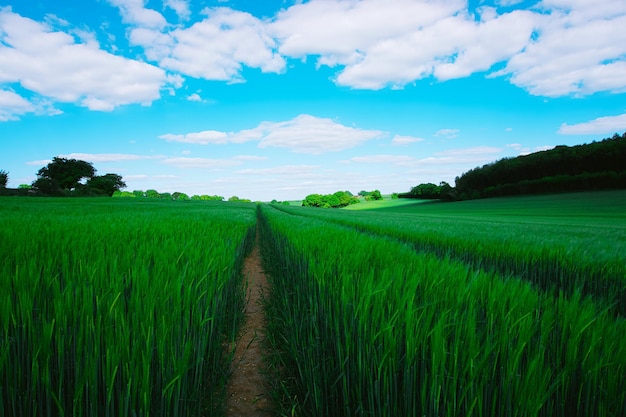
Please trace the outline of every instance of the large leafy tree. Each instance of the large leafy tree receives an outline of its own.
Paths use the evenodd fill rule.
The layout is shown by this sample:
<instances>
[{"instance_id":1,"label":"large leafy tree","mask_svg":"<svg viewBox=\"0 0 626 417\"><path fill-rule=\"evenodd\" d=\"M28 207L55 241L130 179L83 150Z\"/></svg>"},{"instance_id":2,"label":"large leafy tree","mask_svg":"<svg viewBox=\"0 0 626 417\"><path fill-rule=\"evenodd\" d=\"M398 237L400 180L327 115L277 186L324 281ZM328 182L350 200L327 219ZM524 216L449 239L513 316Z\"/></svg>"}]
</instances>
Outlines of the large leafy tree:
<instances>
[{"instance_id":1,"label":"large leafy tree","mask_svg":"<svg viewBox=\"0 0 626 417\"><path fill-rule=\"evenodd\" d=\"M36 180L32 186L40 193L46 195L70 195L93 196L112 196L114 192L119 191L127 186L120 175L110 173L100 176L95 175L96 171L92 164L88 162L80 160L55 157L49 164L38 171Z\"/></svg>"},{"instance_id":2,"label":"large leafy tree","mask_svg":"<svg viewBox=\"0 0 626 417\"><path fill-rule=\"evenodd\" d=\"M55 193L74 190L80 185L82 180L94 178L96 171L91 163L80 160L55 157L47 166L40 169L37 174L37 179L33 184L34 187L46 193Z\"/></svg>"}]
</instances>

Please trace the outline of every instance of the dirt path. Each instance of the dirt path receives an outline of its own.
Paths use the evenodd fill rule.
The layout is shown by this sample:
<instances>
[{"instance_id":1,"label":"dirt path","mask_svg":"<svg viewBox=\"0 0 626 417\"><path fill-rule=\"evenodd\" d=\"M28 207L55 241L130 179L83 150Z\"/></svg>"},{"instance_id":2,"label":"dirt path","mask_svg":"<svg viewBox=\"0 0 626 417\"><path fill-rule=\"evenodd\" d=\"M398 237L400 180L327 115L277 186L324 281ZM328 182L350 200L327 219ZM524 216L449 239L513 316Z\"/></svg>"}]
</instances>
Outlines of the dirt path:
<instances>
[{"instance_id":1,"label":"dirt path","mask_svg":"<svg viewBox=\"0 0 626 417\"><path fill-rule=\"evenodd\" d=\"M260 372L262 368L262 343L265 324L265 318L261 302L261 293L269 287L262 266L258 242L244 262L244 276L248 281L248 302L240 335L233 361L233 373L229 382L226 412L227 417L271 416L271 405L266 393L264 378Z\"/></svg>"}]
</instances>

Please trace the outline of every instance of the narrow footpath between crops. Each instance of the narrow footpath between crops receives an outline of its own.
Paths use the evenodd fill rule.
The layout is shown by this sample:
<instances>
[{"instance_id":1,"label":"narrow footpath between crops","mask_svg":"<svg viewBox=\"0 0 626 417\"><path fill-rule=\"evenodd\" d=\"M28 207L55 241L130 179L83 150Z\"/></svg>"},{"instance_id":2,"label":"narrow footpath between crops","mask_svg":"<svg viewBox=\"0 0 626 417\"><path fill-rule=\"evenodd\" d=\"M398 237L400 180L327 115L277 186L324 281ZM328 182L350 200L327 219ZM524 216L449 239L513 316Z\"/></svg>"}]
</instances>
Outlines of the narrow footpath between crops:
<instances>
[{"instance_id":1,"label":"narrow footpath between crops","mask_svg":"<svg viewBox=\"0 0 626 417\"><path fill-rule=\"evenodd\" d=\"M271 404L266 394L265 379L261 373L263 366L263 340L265 328L265 317L262 305L261 294L268 289L268 283L262 265L257 234L257 241L254 248L244 261L243 273L248 282L248 301L240 334L233 360L233 372L227 389L228 397L226 407L226 416L230 417L265 416L271 416Z\"/></svg>"}]
</instances>

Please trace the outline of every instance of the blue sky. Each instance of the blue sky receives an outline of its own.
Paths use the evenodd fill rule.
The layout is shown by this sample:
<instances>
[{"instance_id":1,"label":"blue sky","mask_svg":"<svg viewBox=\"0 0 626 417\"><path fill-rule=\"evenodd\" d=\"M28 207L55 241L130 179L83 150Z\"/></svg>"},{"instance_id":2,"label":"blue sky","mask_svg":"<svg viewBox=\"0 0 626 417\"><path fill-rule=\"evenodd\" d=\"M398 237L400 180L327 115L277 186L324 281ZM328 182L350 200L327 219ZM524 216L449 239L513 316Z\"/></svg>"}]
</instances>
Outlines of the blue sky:
<instances>
[{"instance_id":1,"label":"blue sky","mask_svg":"<svg viewBox=\"0 0 626 417\"><path fill-rule=\"evenodd\" d=\"M380 189L382 193L403 192L420 183L446 181L453 185L456 175L494 160L564 145L587 143L626 131L626 4L623 0L491 0L313 0L307 1L189 0L0 0L0 169L9 172L9 187L32 183L38 170L56 156L92 161L99 175L111 172L122 175L130 191L138 189L230 196L262 201L300 199L309 194Z\"/></svg>"}]
</instances>

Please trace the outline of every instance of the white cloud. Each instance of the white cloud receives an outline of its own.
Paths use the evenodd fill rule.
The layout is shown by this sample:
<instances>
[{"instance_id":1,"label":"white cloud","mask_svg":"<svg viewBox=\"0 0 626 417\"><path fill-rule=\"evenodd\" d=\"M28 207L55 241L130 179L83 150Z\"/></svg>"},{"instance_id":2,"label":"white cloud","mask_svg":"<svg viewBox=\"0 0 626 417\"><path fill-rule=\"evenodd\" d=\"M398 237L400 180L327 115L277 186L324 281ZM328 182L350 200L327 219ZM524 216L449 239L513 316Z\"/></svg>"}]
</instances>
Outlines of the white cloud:
<instances>
[{"instance_id":1,"label":"white cloud","mask_svg":"<svg viewBox=\"0 0 626 417\"><path fill-rule=\"evenodd\" d=\"M436 2L422 0L366 0L360 1L314 0L292 6L279 14L271 28L281 43L279 50L282 54L293 57L319 56L318 65L343 66L336 78L337 84L366 89L379 89L389 85L400 87L412 81L434 75L442 80L466 76L476 71L487 70L500 61L507 59L524 48L530 39L534 25L533 13L519 10L499 17L492 9L484 8L481 22L468 13L466 0L448 0Z\"/></svg>"},{"instance_id":2,"label":"white cloud","mask_svg":"<svg viewBox=\"0 0 626 417\"><path fill-rule=\"evenodd\" d=\"M12 91L0 90L0 122L12 120L18 120L21 115L31 112L35 110L34 106L29 101Z\"/></svg>"},{"instance_id":3,"label":"white cloud","mask_svg":"<svg viewBox=\"0 0 626 417\"><path fill-rule=\"evenodd\" d=\"M199 94L195 93L192 94L187 97L187 99L188 101L199 102L203 101Z\"/></svg>"},{"instance_id":4,"label":"white cloud","mask_svg":"<svg viewBox=\"0 0 626 417\"><path fill-rule=\"evenodd\" d=\"M455 129L445 128L446 129L441 129L437 131L434 135L435 136L444 136L451 139L452 138L456 138L460 132L460 130L459 129Z\"/></svg>"},{"instance_id":5,"label":"white cloud","mask_svg":"<svg viewBox=\"0 0 626 417\"><path fill-rule=\"evenodd\" d=\"M286 165L284 166L278 166L269 168L251 169L247 169L235 171L235 174L243 175L262 176L279 176L291 178L295 177L310 176L312 173L320 170L320 166L310 165Z\"/></svg>"},{"instance_id":6,"label":"white cloud","mask_svg":"<svg viewBox=\"0 0 626 417\"><path fill-rule=\"evenodd\" d=\"M395 135L392 139L392 145L405 145L413 143L420 142L424 140L423 138L420 138L408 136Z\"/></svg>"},{"instance_id":7,"label":"white cloud","mask_svg":"<svg viewBox=\"0 0 626 417\"><path fill-rule=\"evenodd\" d=\"M466 167L465 169L471 169L478 165L494 161L497 155L503 153L501 148L485 146L476 146L478 147L455 149L450 149L436 153L432 156L420 159L416 162L418 166L432 166L436 169L441 166L448 165L460 165Z\"/></svg>"},{"instance_id":8,"label":"white cloud","mask_svg":"<svg viewBox=\"0 0 626 417\"><path fill-rule=\"evenodd\" d=\"M26 165L39 166L45 166L49 164L53 160L47 159L45 160L40 160L28 161L25 163Z\"/></svg>"},{"instance_id":9,"label":"white cloud","mask_svg":"<svg viewBox=\"0 0 626 417\"><path fill-rule=\"evenodd\" d=\"M201 158L181 157L176 158L168 158L163 160L163 163L185 169L193 168L210 169L212 170L239 165L243 162L232 159L223 159Z\"/></svg>"},{"instance_id":10,"label":"white cloud","mask_svg":"<svg viewBox=\"0 0 626 417\"><path fill-rule=\"evenodd\" d=\"M618 28L626 26L626 4L621 0L605 0L599 3L579 0L545 0L527 10L517 9L500 15L498 8L482 6L471 11L466 0L315 0L300 2L280 11L270 20L260 19L250 14L226 7L204 8L205 18L189 27L172 28L159 13L145 7L146 0L108 0L120 9L125 22L133 26L129 36L131 44L143 47L148 59L159 63L162 68L192 77L233 83L244 81L241 73L244 66L276 73L286 71L285 57L305 59L312 55L320 66L337 67L335 82L340 85L363 89L399 88L416 80L431 77L444 80L466 77L478 72L487 72L500 63L505 67L488 75L492 77L505 76L514 84L534 94L554 97L572 94L585 95L599 91L626 92L626 33ZM164 5L175 10L183 20L190 14L187 0L165 0ZM520 0L498 0L495 5L503 7L517 6Z\"/></svg>"},{"instance_id":11,"label":"white cloud","mask_svg":"<svg viewBox=\"0 0 626 417\"><path fill-rule=\"evenodd\" d=\"M70 159L74 159L81 160L94 163L101 162L113 162L130 161L150 159L161 159L165 157L161 155L148 155L126 154L100 154L78 153L71 153L69 154L59 155L59 157Z\"/></svg>"},{"instance_id":12,"label":"white cloud","mask_svg":"<svg viewBox=\"0 0 626 417\"><path fill-rule=\"evenodd\" d=\"M164 5L169 8L175 11L179 17L184 20L189 18L190 14L189 4L188 0L164 0Z\"/></svg>"},{"instance_id":13,"label":"white cloud","mask_svg":"<svg viewBox=\"0 0 626 417\"><path fill-rule=\"evenodd\" d=\"M465 20L459 21L459 18L447 20L448 24L441 29L447 33L454 34L448 36L455 49L456 55L449 57L449 62L438 62L434 69L434 75L440 80L445 80L466 77L476 72L488 70L496 63L507 60L523 49L527 45L535 26L535 19L533 13L520 10L498 16L494 12L490 14L491 9L484 9L482 17L487 19L476 22Z\"/></svg>"},{"instance_id":14,"label":"white cloud","mask_svg":"<svg viewBox=\"0 0 626 417\"><path fill-rule=\"evenodd\" d=\"M387 86L400 87L416 80L433 76L440 80L465 77L478 72L488 71L500 63L506 63L504 69L492 73L491 77L506 76L514 84L534 94L553 97L573 94L585 95L600 91L626 92L626 32L620 29L626 26L626 3L622 0L604 0L600 2L561 0L545 0L531 9L499 14L496 8L482 6L470 13L466 0L450 0L435 2L423 0L312 0L305 3L299 3L280 12L269 27L280 43L279 50L283 55L296 58L316 57L318 65L337 67L336 84L365 89L379 89ZM520 0L501 0L496 4L506 7L517 5Z\"/></svg>"},{"instance_id":15,"label":"white cloud","mask_svg":"<svg viewBox=\"0 0 626 417\"><path fill-rule=\"evenodd\" d=\"M491 155L501 153L502 149L497 147L485 146L476 146L476 147L457 149L450 149L443 151L437 153L437 155L444 156L451 156L474 155Z\"/></svg>"},{"instance_id":16,"label":"white cloud","mask_svg":"<svg viewBox=\"0 0 626 417\"><path fill-rule=\"evenodd\" d=\"M132 44L142 46L145 50L148 58L159 62L161 67L197 78L235 82L242 82L241 71L243 66L260 69L264 72L282 72L285 67L285 61L276 51L277 43L269 34L265 23L251 14L226 8L208 8L203 11L207 17L187 28L181 28L165 33L150 27L139 26L131 31L130 40Z\"/></svg>"},{"instance_id":17,"label":"white cloud","mask_svg":"<svg viewBox=\"0 0 626 417\"><path fill-rule=\"evenodd\" d=\"M23 17L5 8L0 10L0 82L9 83L19 83L23 88L57 101L75 103L93 110L109 111L118 106L133 103L149 104L160 97L160 89L167 83L166 73L155 66L114 55L99 49L96 43L76 43L73 37L66 33L52 30L48 25Z\"/></svg>"},{"instance_id":18,"label":"white cloud","mask_svg":"<svg viewBox=\"0 0 626 417\"><path fill-rule=\"evenodd\" d=\"M496 0L496 3L501 6L507 7L516 5L523 2L525 0Z\"/></svg>"},{"instance_id":19,"label":"white cloud","mask_svg":"<svg viewBox=\"0 0 626 417\"><path fill-rule=\"evenodd\" d=\"M254 128L230 133L215 131L205 131L181 135L168 133L158 137L170 141L201 144L213 144L242 143L250 141L258 141L259 148L272 147L287 148L297 153L320 154L339 151L352 148L367 141L383 137L386 133L376 130L366 130L345 126L328 119L304 114L283 122L263 122Z\"/></svg>"},{"instance_id":20,"label":"white cloud","mask_svg":"<svg viewBox=\"0 0 626 417\"><path fill-rule=\"evenodd\" d=\"M509 75L512 83L528 90L531 94L552 97L571 95L583 96L602 91L617 93L626 91L626 32L620 29L626 26L626 3L621 0L608 0L599 2L552 0L546 0L541 3L544 10L551 12L537 16L537 20L540 24L535 41L529 44L523 51L511 58L504 69L492 75Z\"/></svg>"},{"instance_id":21,"label":"white cloud","mask_svg":"<svg viewBox=\"0 0 626 417\"><path fill-rule=\"evenodd\" d=\"M145 174L132 174L130 175L126 175L123 177L124 181L137 181L144 180L149 178L149 176Z\"/></svg>"},{"instance_id":22,"label":"white cloud","mask_svg":"<svg viewBox=\"0 0 626 417\"><path fill-rule=\"evenodd\" d=\"M374 164L388 164L401 166L405 166L410 165L416 163L417 159L416 158L404 155L369 155L365 156L361 156L353 157L347 161L355 163Z\"/></svg>"},{"instance_id":23,"label":"white cloud","mask_svg":"<svg viewBox=\"0 0 626 417\"><path fill-rule=\"evenodd\" d=\"M533 148L517 143L512 143L514 144L507 144L506 147L513 149L519 154L517 155L527 155L531 153L536 152L548 150L554 148L554 146L550 145L544 145L536 146Z\"/></svg>"},{"instance_id":24,"label":"white cloud","mask_svg":"<svg viewBox=\"0 0 626 417\"><path fill-rule=\"evenodd\" d=\"M254 155L238 155L232 158L236 160L247 161L258 161L267 160L268 158L266 157Z\"/></svg>"},{"instance_id":25,"label":"white cloud","mask_svg":"<svg viewBox=\"0 0 626 417\"><path fill-rule=\"evenodd\" d=\"M597 118L588 122L571 125L564 123L561 126L558 131L559 134L574 135L606 134L611 135L615 133L621 133L626 131L626 114L615 116L609 116Z\"/></svg>"},{"instance_id":26,"label":"white cloud","mask_svg":"<svg viewBox=\"0 0 626 417\"><path fill-rule=\"evenodd\" d=\"M169 142L175 142L199 144L203 145L210 144L224 144L229 143L229 137L227 133L212 130L210 131L205 131L190 133L184 135L178 134L165 134L158 137Z\"/></svg>"},{"instance_id":27,"label":"white cloud","mask_svg":"<svg viewBox=\"0 0 626 417\"><path fill-rule=\"evenodd\" d=\"M366 130L344 126L329 119L316 117L308 115L301 115L289 121L276 123L270 122L264 122L255 129L263 135L258 147L279 147L288 148L295 152L301 153L320 154L339 151L352 148L364 142L382 137L385 133L375 130Z\"/></svg>"},{"instance_id":28,"label":"white cloud","mask_svg":"<svg viewBox=\"0 0 626 417\"><path fill-rule=\"evenodd\" d=\"M271 28L281 43L280 50L283 54L294 57L304 57L308 55L319 55L321 65L351 64L361 60L374 46L405 35L422 27L431 25L444 17L453 15L463 8L465 2L461 0L448 0L435 3L423 1L403 0L385 1L379 0L351 1L324 0L297 4L279 13Z\"/></svg>"},{"instance_id":29,"label":"white cloud","mask_svg":"<svg viewBox=\"0 0 626 417\"><path fill-rule=\"evenodd\" d=\"M124 22L143 27L162 29L167 25L165 18L159 13L152 9L147 9L145 6L145 0L109 0L109 3L119 8L121 14ZM177 3L177 1L175 0L171 3Z\"/></svg>"}]
</instances>

